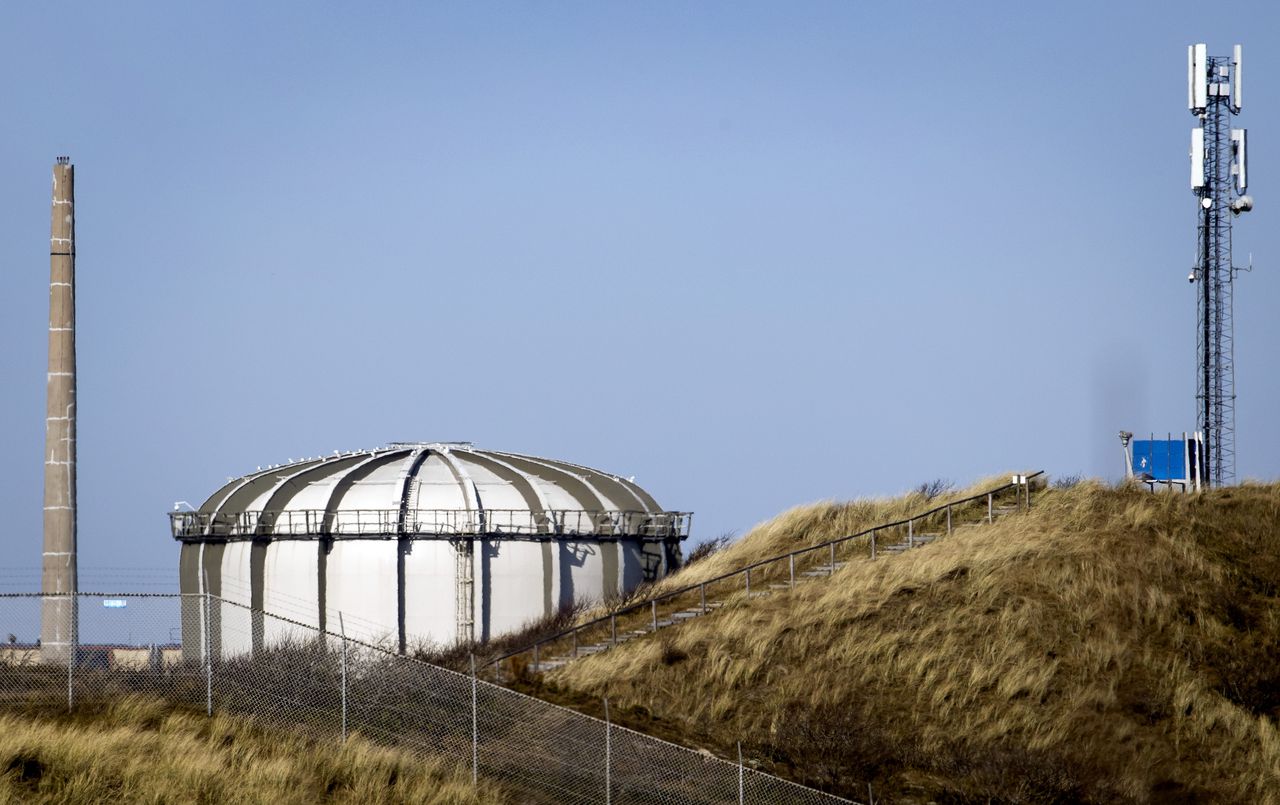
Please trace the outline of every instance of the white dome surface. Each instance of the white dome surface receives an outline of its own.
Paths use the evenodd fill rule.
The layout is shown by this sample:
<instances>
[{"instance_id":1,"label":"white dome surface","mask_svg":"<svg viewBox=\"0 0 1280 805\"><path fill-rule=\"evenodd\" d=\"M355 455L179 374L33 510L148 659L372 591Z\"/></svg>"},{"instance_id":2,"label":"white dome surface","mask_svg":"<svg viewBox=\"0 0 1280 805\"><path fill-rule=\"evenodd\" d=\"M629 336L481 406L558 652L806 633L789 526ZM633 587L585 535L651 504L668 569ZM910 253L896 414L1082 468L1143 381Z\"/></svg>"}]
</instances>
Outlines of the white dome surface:
<instances>
[{"instance_id":1,"label":"white dome surface","mask_svg":"<svg viewBox=\"0 0 1280 805\"><path fill-rule=\"evenodd\" d=\"M178 568L183 599L183 652L191 660L210 650L228 658L307 638L307 629L330 629L341 622L353 639L395 645L400 652L421 641L439 644L490 639L576 603L610 600L661 577L681 563L680 543L688 534L690 514L665 511L641 487L616 475L566 462L475 448L465 443L398 443L382 448L272 466L228 482L196 510L170 513L173 536L182 543Z\"/></svg>"}]
</instances>

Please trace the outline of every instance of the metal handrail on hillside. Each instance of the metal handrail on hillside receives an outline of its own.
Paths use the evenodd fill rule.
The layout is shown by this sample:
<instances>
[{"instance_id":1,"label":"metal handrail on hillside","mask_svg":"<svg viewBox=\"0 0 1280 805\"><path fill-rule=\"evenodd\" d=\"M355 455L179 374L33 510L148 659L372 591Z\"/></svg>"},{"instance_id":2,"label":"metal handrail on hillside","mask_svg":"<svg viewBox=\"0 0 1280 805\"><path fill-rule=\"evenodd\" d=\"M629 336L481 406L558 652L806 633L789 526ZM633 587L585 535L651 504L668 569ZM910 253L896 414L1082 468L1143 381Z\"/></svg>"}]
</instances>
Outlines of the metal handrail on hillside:
<instances>
[{"instance_id":1,"label":"metal handrail on hillside","mask_svg":"<svg viewBox=\"0 0 1280 805\"><path fill-rule=\"evenodd\" d=\"M951 514L953 508L985 499L987 503L987 523L993 522L994 516L994 496L1012 489L1024 489L1027 509L1031 506L1031 481L1045 474L1043 470L1028 475L1018 475L1010 482L966 498L951 501L905 519L877 525L862 531L758 561L712 578L674 590L668 591L538 640L531 644L491 660L481 667L488 668L510 658L533 651L537 658L540 647L568 637L574 637L574 653L576 657L579 634L588 629L609 623L612 642L616 644L616 622L618 617L649 609L653 626L656 631L658 603L698 590L703 614L707 612L706 589L708 585L741 576L745 576L745 590L750 593L751 571L785 561L789 567L791 588L795 586L795 558L825 549L829 551L831 572L835 572L837 546L853 540L870 535L871 558L876 559L876 536L878 532L906 526L908 530L908 545L914 542L914 522L946 512L948 535L952 527Z\"/></svg>"}]
</instances>

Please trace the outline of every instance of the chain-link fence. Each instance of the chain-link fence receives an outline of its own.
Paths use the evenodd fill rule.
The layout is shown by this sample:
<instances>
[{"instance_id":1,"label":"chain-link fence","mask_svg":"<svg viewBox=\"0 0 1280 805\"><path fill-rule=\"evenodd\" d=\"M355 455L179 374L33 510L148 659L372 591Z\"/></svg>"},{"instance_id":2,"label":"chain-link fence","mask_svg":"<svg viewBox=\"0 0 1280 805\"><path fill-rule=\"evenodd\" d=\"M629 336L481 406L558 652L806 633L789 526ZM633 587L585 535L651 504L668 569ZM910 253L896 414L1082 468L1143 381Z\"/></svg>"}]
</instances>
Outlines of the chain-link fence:
<instances>
[{"instance_id":1,"label":"chain-link fence","mask_svg":"<svg viewBox=\"0 0 1280 805\"><path fill-rule=\"evenodd\" d=\"M43 596L31 594L2 594L0 604L0 706L12 709L72 708L79 702L131 694L155 695L180 703L203 704L206 700L206 675L198 662L186 662L182 656L180 596L168 594L137 594L126 596ZM78 625L80 638L41 646L42 608L55 617L70 617L70 622Z\"/></svg>"},{"instance_id":2,"label":"chain-link fence","mask_svg":"<svg viewBox=\"0 0 1280 805\"><path fill-rule=\"evenodd\" d=\"M321 630L210 595L0 594L0 708L68 707L130 694L154 695L179 704L249 716L321 739L343 739L355 731L374 741L419 755L452 759L472 774L499 781L524 801L567 803L722 803L745 802L818 803L846 801L742 765L673 744L487 682L345 637L340 619L338 632ZM76 616L73 647L39 643L42 607L65 614L68 599Z\"/></svg>"}]
</instances>

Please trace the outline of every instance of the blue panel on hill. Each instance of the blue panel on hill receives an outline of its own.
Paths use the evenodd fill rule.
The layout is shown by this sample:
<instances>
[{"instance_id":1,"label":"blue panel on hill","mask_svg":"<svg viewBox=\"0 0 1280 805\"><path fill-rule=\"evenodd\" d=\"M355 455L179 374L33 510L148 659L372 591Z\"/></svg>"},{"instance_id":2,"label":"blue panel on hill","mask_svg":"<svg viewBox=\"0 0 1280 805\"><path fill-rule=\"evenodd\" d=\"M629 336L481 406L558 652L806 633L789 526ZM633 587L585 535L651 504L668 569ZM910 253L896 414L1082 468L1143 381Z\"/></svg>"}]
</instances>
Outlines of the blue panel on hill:
<instances>
[{"instance_id":1,"label":"blue panel on hill","mask_svg":"<svg viewBox=\"0 0 1280 805\"><path fill-rule=\"evenodd\" d=\"M1156 480L1185 480L1185 443L1180 439L1168 439L1164 440L1133 440L1133 470L1135 474L1146 475Z\"/></svg>"}]
</instances>

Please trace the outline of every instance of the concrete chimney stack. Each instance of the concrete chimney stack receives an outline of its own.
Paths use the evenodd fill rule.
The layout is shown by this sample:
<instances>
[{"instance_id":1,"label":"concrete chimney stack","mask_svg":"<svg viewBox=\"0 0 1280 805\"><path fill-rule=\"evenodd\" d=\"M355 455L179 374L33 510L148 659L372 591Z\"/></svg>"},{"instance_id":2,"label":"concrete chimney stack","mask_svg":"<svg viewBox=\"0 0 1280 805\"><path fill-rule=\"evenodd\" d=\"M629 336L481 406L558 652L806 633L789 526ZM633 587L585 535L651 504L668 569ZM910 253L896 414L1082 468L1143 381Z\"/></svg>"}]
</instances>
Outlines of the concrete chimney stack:
<instances>
[{"instance_id":1,"label":"concrete chimney stack","mask_svg":"<svg viewBox=\"0 0 1280 805\"><path fill-rule=\"evenodd\" d=\"M42 591L46 597L42 599L41 652L44 662L63 663L70 661L78 641L77 600L65 594L77 592L76 428L75 261L74 204L74 169L67 157L58 157L53 172L51 240L51 269L48 356L46 436L44 475L44 521Z\"/></svg>"}]
</instances>

